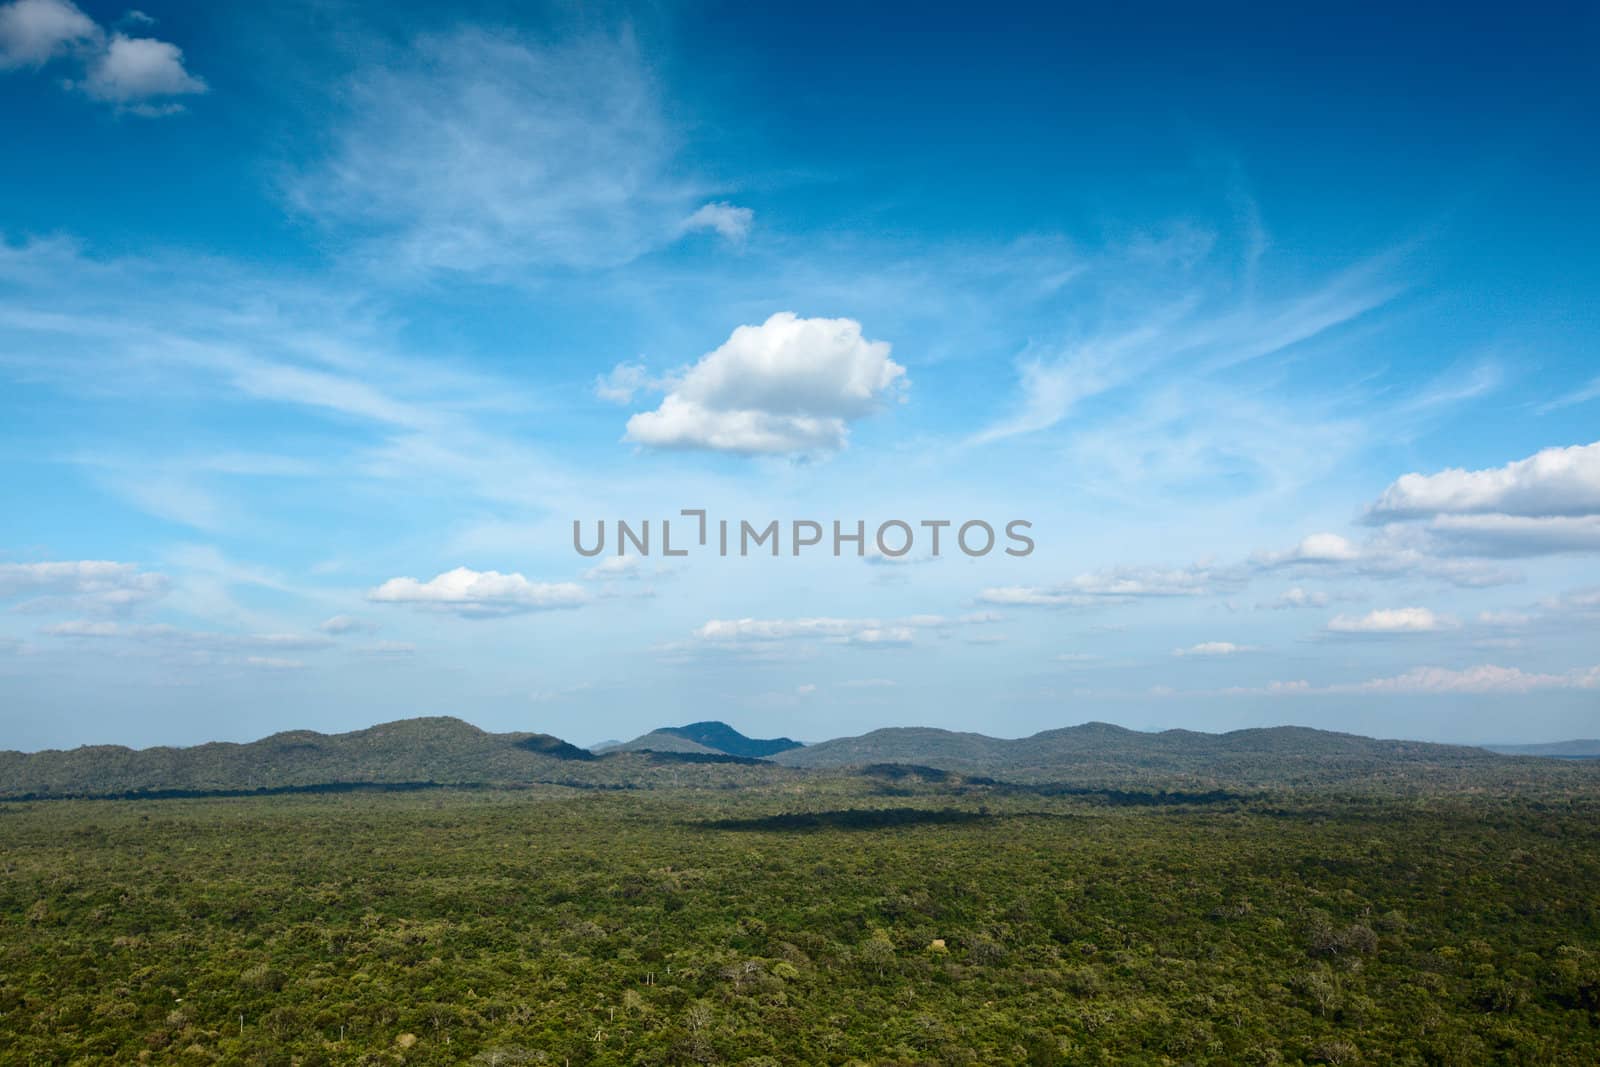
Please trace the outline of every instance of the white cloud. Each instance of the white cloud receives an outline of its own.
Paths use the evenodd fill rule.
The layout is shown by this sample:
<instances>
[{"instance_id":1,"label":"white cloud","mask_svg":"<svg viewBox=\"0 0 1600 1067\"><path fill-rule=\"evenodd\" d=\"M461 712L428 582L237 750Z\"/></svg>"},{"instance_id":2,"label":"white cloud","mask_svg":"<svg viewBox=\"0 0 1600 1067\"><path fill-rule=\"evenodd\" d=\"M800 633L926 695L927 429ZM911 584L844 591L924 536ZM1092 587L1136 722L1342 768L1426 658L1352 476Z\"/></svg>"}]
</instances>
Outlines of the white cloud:
<instances>
[{"instance_id":1,"label":"white cloud","mask_svg":"<svg viewBox=\"0 0 1600 1067\"><path fill-rule=\"evenodd\" d=\"M1199 596L1216 592L1220 586L1232 585L1239 579L1229 571L1197 565L1179 569L1123 567L1082 575L1060 584L1042 587L1015 586L987 588L978 595L979 601L999 605L1058 607L1085 607L1101 604L1130 602L1138 599Z\"/></svg>"},{"instance_id":2,"label":"white cloud","mask_svg":"<svg viewBox=\"0 0 1600 1067\"><path fill-rule=\"evenodd\" d=\"M1537 691L1564 690L1589 690L1600 688L1600 666L1576 669L1559 674L1530 672L1515 668L1484 664L1461 669L1427 666L1414 668L1399 675L1357 682L1315 686L1305 680L1275 681L1259 687L1234 687L1220 691L1225 695L1254 695L1287 696L1362 694L1459 695L1525 694Z\"/></svg>"},{"instance_id":3,"label":"white cloud","mask_svg":"<svg viewBox=\"0 0 1600 1067\"><path fill-rule=\"evenodd\" d=\"M297 670L302 669L306 666L302 661L280 657L246 656L242 662L247 666L270 670Z\"/></svg>"},{"instance_id":4,"label":"white cloud","mask_svg":"<svg viewBox=\"0 0 1600 1067\"><path fill-rule=\"evenodd\" d=\"M703 230L713 230L729 241L736 243L742 242L748 235L753 223L754 211L725 202L706 203L682 222L681 227L684 232L693 232Z\"/></svg>"},{"instance_id":5,"label":"white cloud","mask_svg":"<svg viewBox=\"0 0 1600 1067\"><path fill-rule=\"evenodd\" d=\"M1278 610L1326 606L1330 597L1323 591L1309 591L1297 586L1287 590L1274 600L1257 606Z\"/></svg>"},{"instance_id":6,"label":"white cloud","mask_svg":"<svg viewBox=\"0 0 1600 1067\"><path fill-rule=\"evenodd\" d=\"M1263 567L1278 567L1297 564L1338 563L1350 562L1359 559L1362 554L1352 542L1340 535L1332 533L1316 533L1303 538L1297 545L1286 551L1274 553L1258 552L1252 558L1252 562Z\"/></svg>"},{"instance_id":7,"label":"white cloud","mask_svg":"<svg viewBox=\"0 0 1600 1067\"><path fill-rule=\"evenodd\" d=\"M1394 295L1396 288L1373 281L1374 267L1360 266L1301 296L1270 304L1229 305L1224 284L1211 293L1194 291L1193 263L1167 262L1166 282L1151 286L1159 296L1128 304L1126 293L1113 294L1105 302L1117 309L1108 325L1050 351L1028 351L1018 364L1022 397L1018 410L972 437L975 444L1046 430L1065 420L1082 401L1157 375L1171 375L1178 366L1198 381L1210 374L1272 355L1311 340L1380 307ZM1176 291L1186 294L1175 299L1167 294Z\"/></svg>"},{"instance_id":8,"label":"white cloud","mask_svg":"<svg viewBox=\"0 0 1600 1067\"><path fill-rule=\"evenodd\" d=\"M225 651L276 652L322 650L334 644L328 637L288 633L267 633L245 634L189 630L165 624L144 624L134 625L98 620L74 620L44 627L41 632L49 636L90 640L116 640L177 650L206 652Z\"/></svg>"},{"instance_id":9,"label":"white cloud","mask_svg":"<svg viewBox=\"0 0 1600 1067\"><path fill-rule=\"evenodd\" d=\"M818 686L809 683L796 686L796 694L802 696L810 695L816 692Z\"/></svg>"},{"instance_id":10,"label":"white cloud","mask_svg":"<svg viewBox=\"0 0 1600 1067\"><path fill-rule=\"evenodd\" d=\"M0 69L40 67L50 60L71 50L74 46L91 44L99 39L101 32L95 22L68 0L17 0L0 8Z\"/></svg>"},{"instance_id":11,"label":"white cloud","mask_svg":"<svg viewBox=\"0 0 1600 1067\"><path fill-rule=\"evenodd\" d=\"M1600 377L1596 377L1585 385L1563 396L1557 398L1543 405L1539 409L1541 414L1571 406L1588 402L1600 397Z\"/></svg>"},{"instance_id":12,"label":"white cloud","mask_svg":"<svg viewBox=\"0 0 1600 1067\"><path fill-rule=\"evenodd\" d=\"M1560 674L1536 673L1492 665L1482 665L1459 670L1436 667L1419 667L1394 677L1371 680L1353 685L1329 687L1339 691L1378 693L1465 694L1518 694L1541 690L1564 689L1593 689L1600 686L1600 667L1576 670Z\"/></svg>"},{"instance_id":13,"label":"white cloud","mask_svg":"<svg viewBox=\"0 0 1600 1067\"><path fill-rule=\"evenodd\" d=\"M1454 468L1432 475L1406 474L1391 484L1367 510L1367 521L1378 522L1423 518L1439 515L1477 515L1496 514L1529 518L1600 515L1600 441L1589 445L1545 449L1526 459L1515 461L1502 467L1471 471Z\"/></svg>"},{"instance_id":14,"label":"white cloud","mask_svg":"<svg viewBox=\"0 0 1600 1067\"><path fill-rule=\"evenodd\" d=\"M385 641L380 641L358 647L355 651L364 655L380 657L406 657L416 654L416 645L407 642Z\"/></svg>"},{"instance_id":15,"label":"white cloud","mask_svg":"<svg viewBox=\"0 0 1600 1067\"><path fill-rule=\"evenodd\" d=\"M657 410L634 415L627 423L626 440L659 448L699 448L742 453L833 452L846 444L849 422L871 415L904 384L904 368L889 358L890 344L863 338L860 324L850 319L803 319L792 312L779 312L758 326L739 326L721 346L706 355L677 379Z\"/></svg>"},{"instance_id":16,"label":"white cloud","mask_svg":"<svg viewBox=\"0 0 1600 1067\"><path fill-rule=\"evenodd\" d=\"M1336 572L1375 579L1426 578L1468 588L1478 588L1518 581L1519 574L1473 559L1450 558L1449 548L1429 531L1390 525L1360 545L1332 532L1309 535L1291 549L1277 552L1257 551L1250 558L1250 565L1258 571L1283 571L1300 576L1325 578Z\"/></svg>"},{"instance_id":17,"label":"white cloud","mask_svg":"<svg viewBox=\"0 0 1600 1067\"><path fill-rule=\"evenodd\" d=\"M64 79L62 84L124 111L149 117L176 113L183 108L172 98L208 92L208 85L185 69L182 50L170 42L116 32L107 37L105 31L69 0L18 0L0 8L0 69L38 68L59 56L69 56L84 67L81 79ZM153 21L132 11L121 22L130 25Z\"/></svg>"},{"instance_id":18,"label":"white cloud","mask_svg":"<svg viewBox=\"0 0 1600 1067\"><path fill-rule=\"evenodd\" d=\"M184 67L182 50L170 43L149 38L136 38L117 33L112 36L106 49L89 64L85 78L78 87L94 99L113 104L138 114L152 116L174 113L182 108L168 98L206 93L210 90L205 81L189 73Z\"/></svg>"},{"instance_id":19,"label":"white cloud","mask_svg":"<svg viewBox=\"0 0 1600 1067\"><path fill-rule=\"evenodd\" d=\"M876 623L864 620L835 618L762 619L744 618L736 620L709 620L693 632L698 639L713 641L734 641L745 640L766 641L796 638L844 638Z\"/></svg>"},{"instance_id":20,"label":"white cloud","mask_svg":"<svg viewBox=\"0 0 1600 1067\"><path fill-rule=\"evenodd\" d=\"M852 643L867 645L910 645L914 639L914 629L908 626L890 626L888 627L870 627L859 631L849 636L848 640Z\"/></svg>"},{"instance_id":21,"label":"white cloud","mask_svg":"<svg viewBox=\"0 0 1600 1067\"><path fill-rule=\"evenodd\" d=\"M1336 615L1327 625L1327 629L1332 633L1353 634L1417 633L1432 632L1455 627L1456 621L1447 616L1437 615L1428 608L1407 607L1394 609L1377 609L1363 616Z\"/></svg>"},{"instance_id":22,"label":"white cloud","mask_svg":"<svg viewBox=\"0 0 1600 1067\"><path fill-rule=\"evenodd\" d=\"M577 583L531 583L521 573L502 574L495 571L479 572L460 566L424 583L408 576L390 579L368 593L368 599L375 602L410 604L421 607L450 612L467 617L488 617L535 611L578 607L589 598Z\"/></svg>"},{"instance_id":23,"label":"white cloud","mask_svg":"<svg viewBox=\"0 0 1600 1067\"><path fill-rule=\"evenodd\" d=\"M733 620L712 619L696 629L693 635L701 641L716 644L772 643L795 640L871 646L878 645L905 645L913 642L918 631L931 630L946 632L955 624L945 617L936 615L915 615L895 620L860 618L812 617L787 619L767 619L745 618Z\"/></svg>"},{"instance_id":24,"label":"white cloud","mask_svg":"<svg viewBox=\"0 0 1600 1067\"><path fill-rule=\"evenodd\" d=\"M165 596L170 588L170 580L163 574L140 571L137 565L110 561L59 561L53 562L0 564L0 599L27 596L35 597L20 606L22 610L40 611L65 609L116 612L131 609Z\"/></svg>"},{"instance_id":25,"label":"white cloud","mask_svg":"<svg viewBox=\"0 0 1600 1067\"><path fill-rule=\"evenodd\" d=\"M582 573L582 578L591 581L630 580L639 578L644 568L644 561L642 557L634 556L612 556L605 559Z\"/></svg>"},{"instance_id":26,"label":"white cloud","mask_svg":"<svg viewBox=\"0 0 1600 1067\"><path fill-rule=\"evenodd\" d=\"M838 684L840 688L857 689L867 689L894 688L898 686L897 682L891 679L883 678L849 679Z\"/></svg>"},{"instance_id":27,"label":"white cloud","mask_svg":"<svg viewBox=\"0 0 1600 1067\"><path fill-rule=\"evenodd\" d=\"M1426 528L1449 550L1478 556L1514 558L1570 553L1600 553L1600 515L1534 517L1502 514L1448 514L1435 517Z\"/></svg>"},{"instance_id":28,"label":"white cloud","mask_svg":"<svg viewBox=\"0 0 1600 1067\"><path fill-rule=\"evenodd\" d=\"M656 87L632 40L594 37L551 45L522 40L511 34L470 29L448 35L419 37L405 53L375 57L335 95L334 150L323 165L301 176L289 191L298 208L365 244L374 264L395 270L501 272L524 268L603 268L617 266L678 238L683 220L704 197L704 186L675 177L678 140L663 112Z\"/></svg>"},{"instance_id":29,"label":"white cloud","mask_svg":"<svg viewBox=\"0 0 1600 1067\"><path fill-rule=\"evenodd\" d=\"M1485 610L1478 614L1475 621L1483 625L1502 627L1516 627L1525 626L1533 622L1535 617L1527 613L1511 611L1495 611Z\"/></svg>"},{"instance_id":30,"label":"white cloud","mask_svg":"<svg viewBox=\"0 0 1600 1067\"><path fill-rule=\"evenodd\" d=\"M609 373L596 377L594 384L594 392L597 397L610 403L621 404L630 403L637 392L649 386L650 382L646 367L642 362L625 362L617 364Z\"/></svg>"},{"instance_id":31,"label":"white cloud","mask_svg":"<svg viewBox=\"0 0 1600 1067\"><path fill-rule=\"evenodd\" d=\"M374 632L379 629L378 625L369 621L348 615L337 615L326 620L318 625L317 629L323 633L333 635L343 635L353 633L367 633Z\"/></svg>"},{"instance_id":32,"label":"white cloud","mask_svg":"<svg viewBox=\"0 0 1600 1067\"><path fill-rule=\"evenodd\" d=\"M1253 651L1254 647L1221 641L1214 641L1201 643L1185 648L1175 649L1172 654L1179 657L1197 656L1202 657L1216 657L1233 655Z\"/></svg>"}]
</instances>

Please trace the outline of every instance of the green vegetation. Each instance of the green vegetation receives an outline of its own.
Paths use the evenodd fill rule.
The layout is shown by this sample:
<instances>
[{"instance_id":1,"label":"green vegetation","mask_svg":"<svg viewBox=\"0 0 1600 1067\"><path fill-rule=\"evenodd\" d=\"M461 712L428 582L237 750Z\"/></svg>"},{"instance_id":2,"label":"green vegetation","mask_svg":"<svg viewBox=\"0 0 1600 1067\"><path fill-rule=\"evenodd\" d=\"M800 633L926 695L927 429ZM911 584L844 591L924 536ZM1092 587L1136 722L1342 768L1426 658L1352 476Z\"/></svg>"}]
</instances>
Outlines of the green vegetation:
<instances>
[{"instance_id":1,"label":"green vegetation","mask_svg":"<svg viewBox=\"0 0 1600 1067\"><path fill-rule=\"evenodd\" d=\"M654 751L703 753L716 752L750 758L766 758L785 751L802 747L801 743L786 737L767 739L750 738L724 723L717 721L703 721L680 727L663 727L626 743L614 744L608 747L619 751L650 750Z\"/></svg>"},{"instance_id":2,"label":"green vegetation","mask_svg":"<svg viewBox=\"0 0 1600 1067\"><path fill-rule=\"evenodd\" d=\"M249 744L214 743L190 747L135 750L111 745L32 753L0 751L0 798L229 794L358 785L565 786L584 788L638 788L683 784L742 786L806 781L809 771L905 765L929 782L936 773L1044 786L1147 789L1151 782L1175 791L1298 789L1418 793L1445 787L1521 789L1588 788L1600 781L1600 760L1557 760L1499 755L1478 748L1376 739L1289 726L1211 734L1179 730L1143 733L1094 722L1012 740L932 729L892 729L800 747L788 738L751 739L716 721L658 730L598 754L545 734L486 732L456 718L432 717L397 721L337 736L305 731L284 732Z\"/></svg>"},{"instance_id":3,"label":"green vegetation","mask_svg":"<svg viewBox=\"0 0 1600 1067\"><path fill-rule=\"evenodd\" d=\"M544 786L159 800L36 801L0 803L0 1063L482 1064L1480 1064L1596 1064L1600 1055L1600 795L1571 762L1551 762L1556 778L1504 790L1501 771L1404 790L1185 790L1190 774L1132 784L992 785L925 766L851 773L730 764L653 764L638 756L565 762L583 772L630 766L641 774L627 791Z\"/></svg>"}]
</instances>

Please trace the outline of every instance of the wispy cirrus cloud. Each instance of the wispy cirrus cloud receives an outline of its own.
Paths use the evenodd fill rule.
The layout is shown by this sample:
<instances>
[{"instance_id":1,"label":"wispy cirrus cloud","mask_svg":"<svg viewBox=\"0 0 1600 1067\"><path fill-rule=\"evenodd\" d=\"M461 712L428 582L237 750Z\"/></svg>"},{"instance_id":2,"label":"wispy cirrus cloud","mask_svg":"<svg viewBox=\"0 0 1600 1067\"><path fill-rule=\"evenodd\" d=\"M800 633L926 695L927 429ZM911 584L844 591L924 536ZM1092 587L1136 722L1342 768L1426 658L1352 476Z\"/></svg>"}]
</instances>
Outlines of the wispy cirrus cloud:
<instances>
[{"instance_id":1,"label":"wispy cirrus cloud","mask_svg":"<svg viewBox=\"0 0 1600 1067\"><path fill-rule=\"evenodd\" d=\"M1164 270L1130 286L1130 268L1143 264L1111 261L1099 264L1107 278L1114 280L1100 326L1051 350L1035 347L1018 364L1022 400L1017 410L973 435L970 443L982 444L1050 429L1063 421L1084 401L1175 370L1197 381L1286 351L1379 309L1401 291L1401 286L1384 276L1388 265L1384 257L1348 270L1309 291L1270 303L1229 298L1227 278L1196 271L1210 247L1193 250L1191 243L1156 245Z\"/></svg>"},{"instance_id":2,"label":"wispy cirrus cloud","mask_svg":"<svg viewBox=\"0 0 1600 1067\"><path fill-rule=\"evenodd\" d=\"M424 36L357 69L334 98L330 156L300 173L287 187L294 206L370 256L374 268L416 272L469 272L503 276L525 270L603 269L618 266L704 226L741 240L751 224L749 210L723 202L706 203L709 184L681 176L679 132L668 118L659 87L631 36L599 34L552 43L469 27L450 34Z\"/></svg>"},{"instance_id":3,"label":"wispy cirrus cloud","mask_svg":"<svg viewBox=\"0 0 1600 1067\"><path fill-rule=\"evenodd\" d=\"M238 633L196 630L165 624L134 624L94 620L73 620L44 627L40 632L47 637L82 642L101 642L130 650L140 650L144 653L181 657L189 662L239 665L283 669L297 669L305 665L302 661L286 657L284 653L317 652L331 647L335 643L327 636L290 633Z\"/></svg>"},{"instance_id":4,"label":"wispy cirrus cloud","mask_svg":"<svg viewBox=\"0 0 1600 1067\"><path fill-rule=\"evenodd\" d=\"M1244 577L1237 569L1210 565L1194 565L1186 568L1169 568L1126 566L1081 575L1058 584L1042 586L1006 586L986 588L977 595L980 602L996 605L1068 608L1133 602L1138 600L1211 595L1238 584Z\"/></svg>"},{"instance_id":5,"label":"wispy cirrus cloud","mask_svg":"<svg viewBox=\"0 0 1600 1067\"><path fill-rule=\"evenodd\" d=\"M1532 672L1490 663L1459 669L1431 666L1418 667L1393 676L1380 677L1358 682L1315 685L1303 680L1270 682L1263 686L1231 688L1221 691L1227 695L1304 696L1340 694L1401 695L1521 695L1539 691L1592 690L1600 687L1600 666L1581 668L1559 673Z\"/></svg>"}]
</instances>

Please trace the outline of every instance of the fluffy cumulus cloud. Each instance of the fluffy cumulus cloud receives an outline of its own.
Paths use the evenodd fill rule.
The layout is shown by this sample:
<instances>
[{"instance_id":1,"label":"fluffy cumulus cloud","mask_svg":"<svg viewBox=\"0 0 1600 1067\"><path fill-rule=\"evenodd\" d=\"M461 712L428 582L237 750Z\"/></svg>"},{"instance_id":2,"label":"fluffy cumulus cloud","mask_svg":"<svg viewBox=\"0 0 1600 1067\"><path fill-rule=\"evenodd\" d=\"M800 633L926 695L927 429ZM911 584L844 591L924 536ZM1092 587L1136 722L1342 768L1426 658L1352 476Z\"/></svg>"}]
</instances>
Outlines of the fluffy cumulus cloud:
<instances>
[{"instance_id":1,"label":"fluffy cumulus cloud","mask_svg":"<svg viewBox=\"0 0 1600 1067\"><path fill-rule=\"evenodd\" d=\"M73 4L64 0L17 0L0 8L0 69L36 68L75 48L93 44L102 34L97 24Z\"/></svg>"},{"instance_id":2,"label":"fluffy cumulus cloud","mask_svg":"<svg viewBox=\"0 0 1600 1067\"><path fill-rule=\"evenodd\" d=\"M1417 606L1391 609L1378 609L1361 616L1338 615L1329 621L1327 628L1332 634L1381 634L1426 633L1453 628L1457 622L1448 616L1438 615L1429 609Z\"/></svg>"},{"instance_id":3,"label":"fluffy cumulus cloud","mask_svg":"<svg viewBox=\"0 0 1600 1067\"><path fill-rule=\"evenodd\" d=\"M1600 515L1600 441L1590 445L1546 449L1528 458L1487 470L1449 469L1434 475L1406 474L1391 484L1367 510L1367 519L1374 522L1424 518L1440 515L1470 515L1497 514L1528 517Z\"/></svg>"},{"instance_id":4,"label":"fluffy cumulus cloud","mask_svg":"<svg viewBox=\"0 0 1600 1067\"><path fill-rule=\"evenodd\" d=\"M0 8L0 69L36 69L63 56L82 66L81 79L63 79L62 83L123 112L150 117L173 114L183 110L176 98L208 92L207 83L186 69L181 48L169 42L117 32L109 34L68 0L18 0ZM123 19L127 25L143 25L149 19Z\"/></svg>"},{"instance_id":5,"label":"fluffy cumulus cloud","mask_svg":"<svg viewBox=\"0 0 1600 1067\"><path fill-rule=\"evenodd\" d=\"M145 115L170 114L182 109L173 97L202 94L208 91L207 83L185 70L182 50L171 43L148 38L136 38L117 33L112 36L107 46L89 66L79 87L92 98Z\"/></svg>"},{"instance_id":6,"label":"fluffy cumulus cloud","mask_svg":"<svg viewBox=\"0 0 1600 1067\"><path fill-rule=\"evenodd\" d=\"M780 312L759 325L737 327L728 340L675 379L657 410L635 414L627 423L626 440L653 447L707 449L747 454L831 452L845 446L849 424L880 409L905 383L905 369L890 358L890 344L864 338L860 324L850 319L802 318L791 312Z\"/></svg>"},{"instance_id":7,"label":"fluffy cumulus cloud","mask_svg":"<svg viewBox=\"0 0 1600 1067\"><path fill-rule=\"evenodd\" d=\"M1345 563L1359 559L1362 553L1352 542L1340 535L1332 533L1315 533L1304 538L1290 550L1275 552L1258 552L1252 559L1257 565L1268 568L1302 564Z\"/></svg>"},{"instance_id":8,"label":"fluffy cumulus cloud","mask_svg":"<svg viewBox=\"0 0 1600 1067\"><path fill-rule=\"evenodd\" d=\"M1505 558L1600 552L1600 441L1590 445L1550 448L1497 468L1477 470L1449 469L1432 475L1408 474L1393 482L1365 512L1365 521L1375 525L1427 520L1425 531L1442 554Z\"/></svg>"},{"instance_id":9,"label":"fluffy cumulus cloud","mask_svg":"<svg viewBox=\"0 0 1600 1067\"><path fill-rule=\"evenodd\" d=\"M424 582L407 576L390 579L368 593L368 599L375 602L404 604L471 617L492 617L536 611L577 607L589 598L577 582L547 583L531 582L519 573L504 574L494 571L479 572L461 566Z\"/></svg>"},{"instance_id":10,"label":"fluffy cumulus cloud","mask_svg":"<svg viewBox=\"0 0 1600 1067\"><path fill-rule=\"evenodd\" d=\"M725 202L714 202L703 205L687 218L681 226L685 233L706 230L714 231L729 241L737 243L743 241L748 235L753 223L754 211Z\"/></svg>"},{"instance_id":11,"label":"fluffy cumulus cloud","mask_svg":"<svg viewBox=\"0 0 1600 1067\"><path fill-rule=\"evenodd\" d=\"M165 575L142 571L134 564L106 561L55 561L51 562L0 564L0 599L27 598L20 606L22 610L52 610L63 609L112 612L126 611L160 598L168 592L171 584Z\"/></svg>"}]
</instances>

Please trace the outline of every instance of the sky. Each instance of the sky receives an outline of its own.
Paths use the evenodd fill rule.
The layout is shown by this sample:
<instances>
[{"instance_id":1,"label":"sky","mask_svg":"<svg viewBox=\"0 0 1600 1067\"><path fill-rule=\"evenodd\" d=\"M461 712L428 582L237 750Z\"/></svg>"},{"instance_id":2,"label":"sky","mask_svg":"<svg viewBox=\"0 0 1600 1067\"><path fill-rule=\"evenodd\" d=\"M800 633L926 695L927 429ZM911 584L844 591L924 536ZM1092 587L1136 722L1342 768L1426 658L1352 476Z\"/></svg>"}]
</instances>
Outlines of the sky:
<instances>
[{"instance_id":1,"label":"sky","mask_svg":"<svg viewBox=\"0 0 1600 1067\"><path fill-rule=\"evenodd\" d=\"M808 741L907 724L1016 736L1087 721L1215 731L1286 723L1426 741L1531 742L1600 734L1600 132L1593 5L1300 12L1251 9L692 4L105 4L12 0L0 21L0 748L184 744L438 715L591 743L703 718ZM652 528L651 554L616 554L617 520ZM776 522L779 550L737 548L739 524ZM952 540L968 521L996 530L994 549L970 555ZM818 522L824 543L793 550L795 519ZM831 523L866 541L832 553ZM736 532L729 555L716 551L718 521Z\"/></svg>"}]
</instances>

